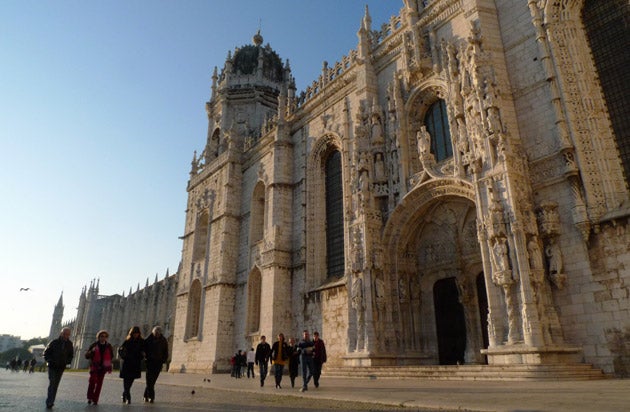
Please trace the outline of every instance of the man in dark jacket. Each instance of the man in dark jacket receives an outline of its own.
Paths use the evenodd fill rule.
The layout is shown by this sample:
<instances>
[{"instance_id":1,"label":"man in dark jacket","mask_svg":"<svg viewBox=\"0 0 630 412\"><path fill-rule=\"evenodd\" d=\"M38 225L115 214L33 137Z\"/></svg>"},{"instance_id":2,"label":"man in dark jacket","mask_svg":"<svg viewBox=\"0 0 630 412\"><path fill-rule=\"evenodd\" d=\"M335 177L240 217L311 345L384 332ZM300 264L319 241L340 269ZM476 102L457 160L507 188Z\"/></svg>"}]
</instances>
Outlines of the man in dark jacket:
<instances>
[{"instance_id":1,"label":"man in dark jacket","mask_svg":"<svg viewBox=\"0 0 630 412\"><path fill-rule=\"evenodd\" d=\"M255 357L255 363L259 366L260 374L260 387L264 386L264 382L267 375L268 369L268 364L271 352L271 347L266 341L266 337L263 335L260 340L260 343L257 345Z\"/></svg>"},{"instance_id":2,"label":"man in dark jacket","mask_svg":"<svg viewBox=\"0 0 630 412\"><path fill-rule=\"evenodd\" d=\"M48 366L48 370L49 384L46 402L46 406L49 410L53 407L55 400L59 384L63 373L67 365L71 363L74 351L72 342L70 341L71 329L65 326L61 331L59 337L51 341L45 349L43 354Z\"/></svg>"},{"instance_id":3,"label":"man in dark jacket","mask_svg":"<svg viewBox=\"0 0 630 412\"><path fill-rule=\"evenodd\" d=\"M144 392L144 401L152 403L154 402L155 394L155 384L162 368L162 365L167 362L169 354L168 351L168 343L166 339L162 334L162 330L160 326L156 326L152 329L152 333L145 340L146 366L146 388Z\"/></svg>"},{"instance_id":4,"label":"man in dark jacket","mask_svg":"<svg viewBox=\"0 0 630 412\"><path fill-rule=\"evenodd\" d=\"M319 334L316 330L313 334L313 377L314 386L317 388L319 387L319 380L323 364L327 361L327 356L324 341L320 338Z\"/></svg>"}]
</instances>

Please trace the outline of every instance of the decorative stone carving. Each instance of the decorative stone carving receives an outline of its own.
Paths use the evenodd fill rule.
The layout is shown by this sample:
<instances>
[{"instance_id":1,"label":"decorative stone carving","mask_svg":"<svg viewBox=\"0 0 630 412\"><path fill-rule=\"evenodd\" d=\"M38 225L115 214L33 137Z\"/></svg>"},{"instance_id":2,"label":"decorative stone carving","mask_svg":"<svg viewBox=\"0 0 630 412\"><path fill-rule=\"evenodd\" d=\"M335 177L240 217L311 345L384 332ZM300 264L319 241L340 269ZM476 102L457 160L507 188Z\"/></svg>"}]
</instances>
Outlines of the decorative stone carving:
<instances>
[{"instance_id":1,"label":"decorative stone carving","mask_svg":"<svg viewBox=\"0 0 630 412\"><path fill-rule=\"evenodd\" d=\"M563 272L563 262L562 253L560 248L557 242L554 237L551 237L545 249L545 254L548 260L549 275L551 280L555 286L559 289L563 289L567 277Z\"/></svg>"},{"instance_id":2,"label":"decorative stone carving","mask_svg":"<svg viewBox=\"0 0 630 412\"><path fill-rule=\"evenodd\" d=\"M356 350L359 351L364 348L365 336L365 316L364 300L363 281L361 275L355 274L352 285L351 304L356 313L357 331L357 339Z\"/></svg>"}]
</instances>

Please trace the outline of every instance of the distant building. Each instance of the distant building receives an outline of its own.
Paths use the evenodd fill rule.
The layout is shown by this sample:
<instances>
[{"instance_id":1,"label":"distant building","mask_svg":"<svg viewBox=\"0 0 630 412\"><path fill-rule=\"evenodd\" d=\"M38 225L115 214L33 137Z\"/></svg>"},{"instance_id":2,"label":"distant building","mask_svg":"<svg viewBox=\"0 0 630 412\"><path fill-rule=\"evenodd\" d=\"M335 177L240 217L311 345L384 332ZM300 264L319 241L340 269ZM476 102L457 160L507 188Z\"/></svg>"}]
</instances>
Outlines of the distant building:
<instances>
[{"instance_id":1,"label":"distant building","mask_svg":"<svg viewBox=\"0 0 630 412\"><path fill-rule=\"evenodd\" d=\"M28 349L28 350L33 356L36 360L38 364L40 364L44 362L43 353L45 349L46 345L42 344L37 344L39 345L31 345Z\"/></svg>"},{"instance_id":2,"label":"distant building","mask_svg":"<svg viewBox=\"0 0 630 412\"><path fill-rule=\"evenodd\" d=\"M154 283L150 285L148 281L143 289L138 288L133 294L130 288L129 294L105 296L99 294L99 281L92 281L88 287L84 287L81 294L76 318L55 327L54 338L58 335L60 329L67 326L72 329L71 338L75 347L75 354L72 365L73 368L84 368L88 367L88 362L83 355L91 343L96 340L96 333L103 328L109 331L109 342L113 345L115 351L124 340L130 327L137 326L141 328L143 336L147 336L154 325L162 326L164 335L171 344L175 309L175 294L177 282L177 274L171 275L167 272L165 278L161 280L156 277ZM61 297L55 309L55 313L59 313L58 308L62 301ZM58 319L53 317L53 324Z\"/></svg>"},{"instance_id":3,"label":"distant building","mask_svg":"<svg viewBox=\"0 0 630 412\"><path fill-rule=\"evenodd\" d=\"M23 344L23 342L19 336L15 336L7 334L2 334L0 337L0 353L4 352L10 349L21 347Z\"/></svg>"}]
</instances>

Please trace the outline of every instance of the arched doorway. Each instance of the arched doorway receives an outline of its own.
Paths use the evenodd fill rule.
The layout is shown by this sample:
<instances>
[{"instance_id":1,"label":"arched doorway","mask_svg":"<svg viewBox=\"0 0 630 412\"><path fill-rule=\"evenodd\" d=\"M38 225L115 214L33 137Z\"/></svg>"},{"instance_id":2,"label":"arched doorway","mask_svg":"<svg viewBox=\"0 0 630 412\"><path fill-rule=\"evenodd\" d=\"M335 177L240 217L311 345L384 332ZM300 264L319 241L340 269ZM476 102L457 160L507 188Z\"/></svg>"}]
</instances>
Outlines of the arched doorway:
<instances>
[{"instance_id":1,"label":"arched doorway","mask_svg":"<svg viewBox=\"0 0 630 412\"><path fill-rule=\"evenodd\" d=\"M433 290L433 295L435 311L439 362L442 365L464 364L466 345L466 331L464 311L463 307L459 300L459 294L455 277L438 280L435 284Z\"/></svg>"}]
</instances>

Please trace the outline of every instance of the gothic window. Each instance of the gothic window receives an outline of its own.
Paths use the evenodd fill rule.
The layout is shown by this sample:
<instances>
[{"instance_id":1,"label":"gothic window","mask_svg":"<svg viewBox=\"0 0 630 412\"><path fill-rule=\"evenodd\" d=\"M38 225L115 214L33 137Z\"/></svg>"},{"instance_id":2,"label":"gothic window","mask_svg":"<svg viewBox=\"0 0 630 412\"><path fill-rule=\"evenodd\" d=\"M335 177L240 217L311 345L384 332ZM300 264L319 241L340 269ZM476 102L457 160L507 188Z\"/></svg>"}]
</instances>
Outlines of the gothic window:
<instances>
[{"instance_id":1,"label":"gothic window","mask_svg":"<svg viewBox=\"0 0 630 412\"><path fill-rule=\"evenodd\" d=\"M209 217L207 209L199 216L197 220L197 224L195 228L194 244L193 251L193 262L201 261L205 260L207 249L209 234Z\"/></svg>"},{"instance_id":2,"label":"gothic window","mask_svg":"<svg viewBox=\"0 0 630 412\"><path fill-rule=\"evenodd\" d=\"M453 153L449 126L448 122L446 106L444 100L440 99L429 107L425 116L424 121L427 130L431 137L431 153L433 153L437 162L444 160L450 157L452 157Z\"/></svg>"},{"instance_id":3,"label":"gothic window","mask_svg":"<svg viewBox=\"0 0 630 412\"><path fill-rule=\"evenodd\" d=\"M630 36L630 6L627 0L586 0L582 13L582 17L592 54L602 87L625 172L626 180L630 181L630 69L630 54L627 49Z\"/></svg>"},{"instance_id":4,"label":"gothic window","mask_svg":"<svg viewBox=\"0 0 630 412\"><path fill-rule=\"evenodd\" d=\"M201 282L196 278L192 283L189 293L188 305L187 338L198 337L200 330L201 301Z\"/></svg>"},{"instance_id":5,"label":"gothic window","mask_svg":"<svg viewBox=\"0 0 630 412\"><path fill-rule=\"evenodd\" d=\"M219 142L220 134L220 130L218 127L213 133L211 139L210 145L209 148L208 148L210 152L206 154L206 155L212 159L212 158L216 158L218 155Z\"/></svg>"},{"instance_id":6,"label":"gothic window","mask_svg":"<svg viewBox=\"0 0 630 412\"><path fill-rule=\"evenodd\" d=\"M260 271L255 267L250 274L248 282L248 292L247 333L250 334L258 332L260 328L260 316L261 294L261 276Z\"/></svg>"},{"instance_id":7,"label":"gothic window","mask_svg":"<svg viewBox=\"0 0 630 412\"><path fill-rule=\"evenodd\" d=\"M263 182L258 182L253 192L251 204L250 221L250 247L263 239L264 231L265 201L265 188Z\"/></svg>"},{"instance_id":8,"label":"gothic window","mask_svg":"<svg viewBox=\"0 0 630 412\"><path fill-rule=\"evenodd\" d=\"M344 258L343 196L342 181L341 154L336 150L330 153L325 162L325 190L326 212L326 252L327 273L328 277L338 277L343 275L345 263Z\"/></svg>"}]
</instances>

